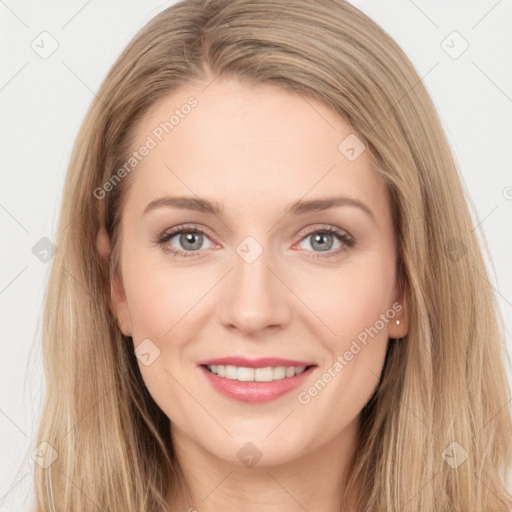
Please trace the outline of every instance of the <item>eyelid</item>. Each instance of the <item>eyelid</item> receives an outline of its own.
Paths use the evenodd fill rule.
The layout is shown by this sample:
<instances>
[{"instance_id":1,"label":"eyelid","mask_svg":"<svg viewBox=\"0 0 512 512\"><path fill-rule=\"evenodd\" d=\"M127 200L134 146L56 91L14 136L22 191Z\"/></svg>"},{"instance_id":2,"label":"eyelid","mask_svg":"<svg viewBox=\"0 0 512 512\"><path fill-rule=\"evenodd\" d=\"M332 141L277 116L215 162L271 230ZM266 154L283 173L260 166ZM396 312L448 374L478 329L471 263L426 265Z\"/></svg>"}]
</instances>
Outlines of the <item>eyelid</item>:
<instances>
[{"instance_id":1,"label":"eyelid","mask_svg":"<svg viewBox=\"0 0 512 512\"><path fill-rule=\"evenodd\" d=\"M344 229L338 227L331 224L325 224L318 223L302 228L307 231L301 236L304 237L313 233L328 231L326 232L336 233L344 235L348 238L355 240L353 236L349 232ZM303 231L301 230L299 234Z\"/></svg>"},{"instance_id":2,"label":"eyelid","mask_svg":"<svg viewBox=\"0 0 512 512\"><path fill-rule=\"evenodd\" d=\"M213 237L210 235L208 230L202 226L197 224L182 224L166 230L160 235L157 238L157 242L163 244L168 242L172 238L184 232L191 232L203 234L205 236L214 243ZM187 251L190 252L195 252L193 251Z\"/></svg>"},{"instance_id":3,"label":"eyelid","mask_svg":"<svg viewBox=\"0 0 512 512\"><path fill-rule=\"evenodd\" d=\"M199 224L181 224L172 228L168 228L159 236L162 237L169 235L173 236L182 232L189 231L194 232L198 232L208 236L210 238L212 238L210 234L208 229Z\"/></svg>"}]
</instances>

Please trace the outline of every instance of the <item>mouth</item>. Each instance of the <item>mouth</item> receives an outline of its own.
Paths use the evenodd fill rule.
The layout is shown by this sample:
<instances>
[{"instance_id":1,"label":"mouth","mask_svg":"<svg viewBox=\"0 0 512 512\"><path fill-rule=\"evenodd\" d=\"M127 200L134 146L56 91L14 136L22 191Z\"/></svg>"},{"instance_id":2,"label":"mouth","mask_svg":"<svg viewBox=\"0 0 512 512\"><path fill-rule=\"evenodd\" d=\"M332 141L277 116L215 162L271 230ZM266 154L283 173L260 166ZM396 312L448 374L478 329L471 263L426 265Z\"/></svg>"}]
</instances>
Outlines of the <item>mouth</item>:
<instances>
[{"instance_id":1,"label":"mouth","mask_svg":"<svg viewBox=\"0 0 512 512\"><path fill-rule=\"evenodd\" d=\"M233 364L199 364L198 368L215 391L228 398L244 403L257 404L268 402L274 400L304 384L312 375L318 367L316 364L281 366L256 366L253 360L253 366L237 366Z\"/></svg>"}]
</instances>

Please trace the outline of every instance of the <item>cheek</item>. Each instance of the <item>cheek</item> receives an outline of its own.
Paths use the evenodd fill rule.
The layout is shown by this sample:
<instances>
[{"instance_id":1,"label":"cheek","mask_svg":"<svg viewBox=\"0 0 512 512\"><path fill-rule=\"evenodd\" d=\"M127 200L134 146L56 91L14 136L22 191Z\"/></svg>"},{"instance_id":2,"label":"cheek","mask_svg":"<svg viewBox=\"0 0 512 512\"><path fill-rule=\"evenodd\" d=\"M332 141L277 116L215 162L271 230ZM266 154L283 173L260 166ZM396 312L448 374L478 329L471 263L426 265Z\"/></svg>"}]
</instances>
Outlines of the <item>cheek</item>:
<instances>
[{"instance_id":1,"label":"cheek","mask_svg":"<svg viewBox=\"0 0 512 512\"><path fill-rule=\"evenodd\" d=\"M323 274L317 272L314 279L302 280L296 280L294 290L314 314L310 315L317 324L319 318L324 325L322 339L327 340L331 348L340 350L344 348L347 343L372 326L379 320L381 314L385 314L391 306L390 302L394 281L393 267L384 259L372 258L372 261L366 260L361 260L335 268L322 270ZM383 331L383 336L387 336L387 322L384 326L379 321L378 328Z\"/></svg>"},{"instance_id":2,"label":"cheek","mask_svg":"<svg viewBox=\"0 0 512 512\"><path fill-rule=\"evenodd\" d=\"M147 260L137 259L133 253L123 268L125 279L125 290L128 301L133 335L134 350L146 343L151 354L151 363L146 365L140 356L137 361L145 385L152 397L163 412L170 418L179 418L197 413L193 402L181 386L183 366L191 361L183 361L183 349L193 337L195 315L200 309L201 298L208 290L204 279L208 277L204 273L201 281L198 276L184 269L172 268L148 264Z\"/></svg>"},{"instance_id":3,"label":"cheek","mask_svg":"<svg viewBox=\"0 0 512 512\"><path fill-rule=\"evenodd\" d=\"M365 266L365 272L357 272L355 268L350 272L332 273L328 284L313 293L312 289L302 291L311 308L322 320L322 324L316 323L315 331L325 353L329 357L324 357L322 369L308 385L298 390L296 399L302 409L304 423L314 430L317 418L328 416L328 421L323 422L322 430L318 432L318 439L327 439L346 427L357 417L376 389L383 368L388 342L388 325L395 313L389 303L391 278L375 266L371 269Z\"/></svg>"},{"instance_id":4,"label":"cheek","mask_svg":"<svg viewBox=\"0 0 512 512\"><path fill-rule=\"evenodd\" d=\"M147 257L133 254L126 259L126 263L123 268L125 291L129 306L133 332L136 339L148 337L149 338L162 339L173 327L201 298L208 290L208 274L195 272L192 268L188 269L157 264L151 263Z\"/></svg>"}]
</instances>

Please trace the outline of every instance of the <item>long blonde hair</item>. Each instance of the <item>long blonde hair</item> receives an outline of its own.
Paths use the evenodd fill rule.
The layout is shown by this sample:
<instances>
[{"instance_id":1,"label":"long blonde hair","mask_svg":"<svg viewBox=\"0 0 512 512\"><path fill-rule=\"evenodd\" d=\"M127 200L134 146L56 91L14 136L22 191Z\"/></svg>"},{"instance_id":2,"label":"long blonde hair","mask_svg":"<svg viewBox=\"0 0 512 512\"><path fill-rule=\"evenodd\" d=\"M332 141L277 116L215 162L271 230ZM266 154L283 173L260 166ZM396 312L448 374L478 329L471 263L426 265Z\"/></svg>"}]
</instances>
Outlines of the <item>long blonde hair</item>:
<instances>
[{"instance_id":1,"label":"long blonde hair","mask_svg":"<svg viewBox=\"0 0 512 512\"><path fill-rule=\"evenodd\" d=\"M389 344L384 370L376 392L361 413L361 431L339 505L349 503L366 512L504 511L512 509L512 498L504 485L512 456L512 428L503 327L454 160L433 103L409 59L387 33L358 9L342 0L188 0L174 4L153 18L132 40L111 69L91 105L75 143L65 183L54 257L46 296L42 338L47 393L36 443L48 442L59 456L46 468L35 463L36 511L165 511L169 505L165 498L187 484L173 458L168 419L150 396L142 380L130 340L120 332L111 304L111 275L117 264L120 212L131 178L125 178L100 200L94 194L127 160L137 124L152 105L180 86L233 77L251 85L273 84L321 101L340 115L364 142L389 189L396 232L398 271L404 283L409 321L408 336ZM108 231L114 248L110 262L102 260L95 238L102 227ZM348 490L358 488L358 495L348 495Z\"/></svg>"}]
</instances>

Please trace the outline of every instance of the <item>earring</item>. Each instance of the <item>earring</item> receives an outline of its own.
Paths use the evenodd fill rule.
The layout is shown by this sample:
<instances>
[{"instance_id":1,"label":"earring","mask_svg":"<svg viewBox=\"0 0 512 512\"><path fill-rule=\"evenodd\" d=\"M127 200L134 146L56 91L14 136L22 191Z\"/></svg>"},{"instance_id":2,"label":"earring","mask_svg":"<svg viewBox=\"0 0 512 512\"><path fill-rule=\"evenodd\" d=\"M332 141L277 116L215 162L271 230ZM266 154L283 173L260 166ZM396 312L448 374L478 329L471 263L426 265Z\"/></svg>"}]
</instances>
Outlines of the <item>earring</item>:
<instances>
[{"instance_id":1,"label":"earring","mask_svg":"<svg viewBox=\"0 0 512 512\"><path fill-rule=\"evenodd\" d=\"M396 324L399 325L400 324L400 320L396 320Z\"/></svg>"}]
</instances>

